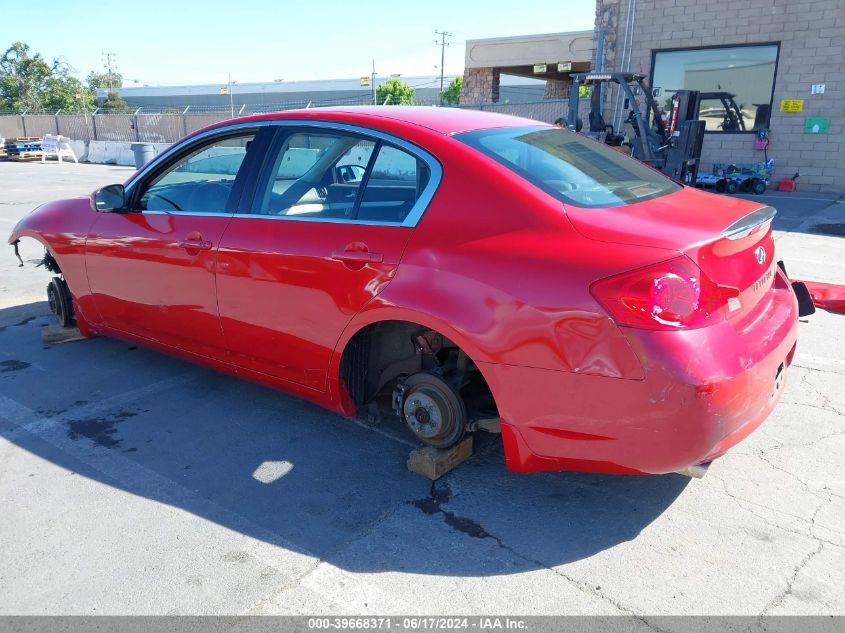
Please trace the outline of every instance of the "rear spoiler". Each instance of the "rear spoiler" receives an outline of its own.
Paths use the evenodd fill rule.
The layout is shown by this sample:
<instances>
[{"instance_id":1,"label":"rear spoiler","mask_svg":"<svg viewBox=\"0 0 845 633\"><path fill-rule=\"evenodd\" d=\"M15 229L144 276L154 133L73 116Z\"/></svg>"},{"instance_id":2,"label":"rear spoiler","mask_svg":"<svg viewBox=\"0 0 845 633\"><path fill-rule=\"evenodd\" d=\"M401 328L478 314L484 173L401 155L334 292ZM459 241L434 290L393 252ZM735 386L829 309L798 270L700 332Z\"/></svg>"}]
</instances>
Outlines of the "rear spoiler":
<instances>
[{"instance_id":1,"label":"rear spoiler","mask_svg":"<svg viewBox=\"0 0 845 633\"><path fill-rule=\"evenodd\" d=\"M751 234L754 229L766 223L771 222L777 213L776 209L770 206L765 206L745 216L727 228L722 232L722 236L730 240L734 240L741 239Z\"/></svg>"}]
</instances>

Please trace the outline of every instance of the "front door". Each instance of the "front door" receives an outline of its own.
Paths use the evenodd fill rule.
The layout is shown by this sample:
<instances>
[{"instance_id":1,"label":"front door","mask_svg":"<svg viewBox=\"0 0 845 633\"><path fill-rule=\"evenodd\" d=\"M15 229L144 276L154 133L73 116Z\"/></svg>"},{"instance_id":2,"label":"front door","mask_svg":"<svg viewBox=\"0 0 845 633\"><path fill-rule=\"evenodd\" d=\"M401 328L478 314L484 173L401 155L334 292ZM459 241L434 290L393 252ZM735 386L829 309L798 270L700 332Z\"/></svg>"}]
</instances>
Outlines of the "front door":
<instances>
[{"instance_id":1,"label":"front door","mask_svg":"<svg viewBox=\"0 0 845 633\"><path fill-rule=\"evenodd\" d=\"M215 275L218 245L237 203L236 196L248 149L255 135L255 131L225 135L193 145L139 182L130 191L127 211L100 214L86 242L86 266L95 304L105 324L116 329L207 356L225 358L216 303Z\"/></svg>"},{"instance_id":2,"label":"front door","mask_svg":"<svg viewBox=\"0 0 845 633\"><path fill-rule=\"evenodd\" d=\"M324 391L330 358L342 332L351 319L392 280L413 227L406 221L430 179L426 162L382 140L340 131L313 129L280 130L246 213L236 214L224 233L219 250L218 301L224 337L233 361L245 367Z\"/></svg>"}]
</instances>

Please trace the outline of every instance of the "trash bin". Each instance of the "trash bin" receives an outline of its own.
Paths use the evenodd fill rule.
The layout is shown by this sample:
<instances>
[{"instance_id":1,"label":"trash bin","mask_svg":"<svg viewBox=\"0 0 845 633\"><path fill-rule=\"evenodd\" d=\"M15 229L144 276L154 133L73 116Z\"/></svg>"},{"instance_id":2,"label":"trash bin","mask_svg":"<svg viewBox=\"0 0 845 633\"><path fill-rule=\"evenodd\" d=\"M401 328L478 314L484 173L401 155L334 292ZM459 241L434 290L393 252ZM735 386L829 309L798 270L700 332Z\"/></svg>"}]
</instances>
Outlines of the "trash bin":
<instances>
[{"instance_id":1,"label":"trash bin","mask_svg":"<svg viewBox=\"0 0 845 633\"><path fill-rule=\"evenodd\" d=\"M155 157L155 149L153 145L148 143L136 143L131 145L132 152L133 150L136 169L140 169L144 165L150 161Z\"/></svg>"}]
</instances>

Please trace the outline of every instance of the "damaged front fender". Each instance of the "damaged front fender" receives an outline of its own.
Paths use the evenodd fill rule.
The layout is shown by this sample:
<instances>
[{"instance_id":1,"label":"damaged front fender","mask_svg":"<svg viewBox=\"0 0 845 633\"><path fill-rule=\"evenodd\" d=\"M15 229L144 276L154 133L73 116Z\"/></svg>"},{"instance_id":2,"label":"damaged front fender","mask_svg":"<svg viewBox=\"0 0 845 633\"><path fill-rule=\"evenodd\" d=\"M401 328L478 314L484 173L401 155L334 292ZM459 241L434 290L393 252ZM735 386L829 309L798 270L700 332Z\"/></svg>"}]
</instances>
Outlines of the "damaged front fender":
<instances>
[{"instance_id":1,"label":"damaged front fender","mask_svg":"<svg viewBox=\"0 0 845 633\"><path fill-rule=\"evenodd\" d=\"M20 252L20 241L24 238L30 238L39 242L45 249L45 255L37 265L62 278L70 289L74 310L93 323L99 322L98 314L93 304L85 266L85 246L87 238L99 215L91 209L88 197L54 201L41 205L20 220L9 235L8 242L12 247L20 268L24 264Z\"/></svg>"}]
</instances>

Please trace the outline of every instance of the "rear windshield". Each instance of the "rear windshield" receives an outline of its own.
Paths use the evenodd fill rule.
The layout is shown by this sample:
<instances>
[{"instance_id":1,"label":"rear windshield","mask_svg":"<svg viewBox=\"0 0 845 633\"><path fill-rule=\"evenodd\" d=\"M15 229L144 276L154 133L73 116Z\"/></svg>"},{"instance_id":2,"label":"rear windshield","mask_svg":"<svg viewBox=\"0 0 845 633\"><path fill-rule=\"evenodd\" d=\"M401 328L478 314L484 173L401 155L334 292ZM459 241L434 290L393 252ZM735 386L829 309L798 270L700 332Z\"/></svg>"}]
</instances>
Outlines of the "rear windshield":
<instances>
[{"instance_id":1,"label":"rear windshield","mask_svg":"<svg viewBox=\"0 0 845 633\"><path fill-rule=\"evenodd\" d=\"M615 207L644 201L678 191L681 187L666 177L633 159L614 150L603 144L570 131L555 127L520 127L477 130L454 135L461 141L501 163L533 184L566 203L582 207Z\"/></svg>"}]
</instances>

